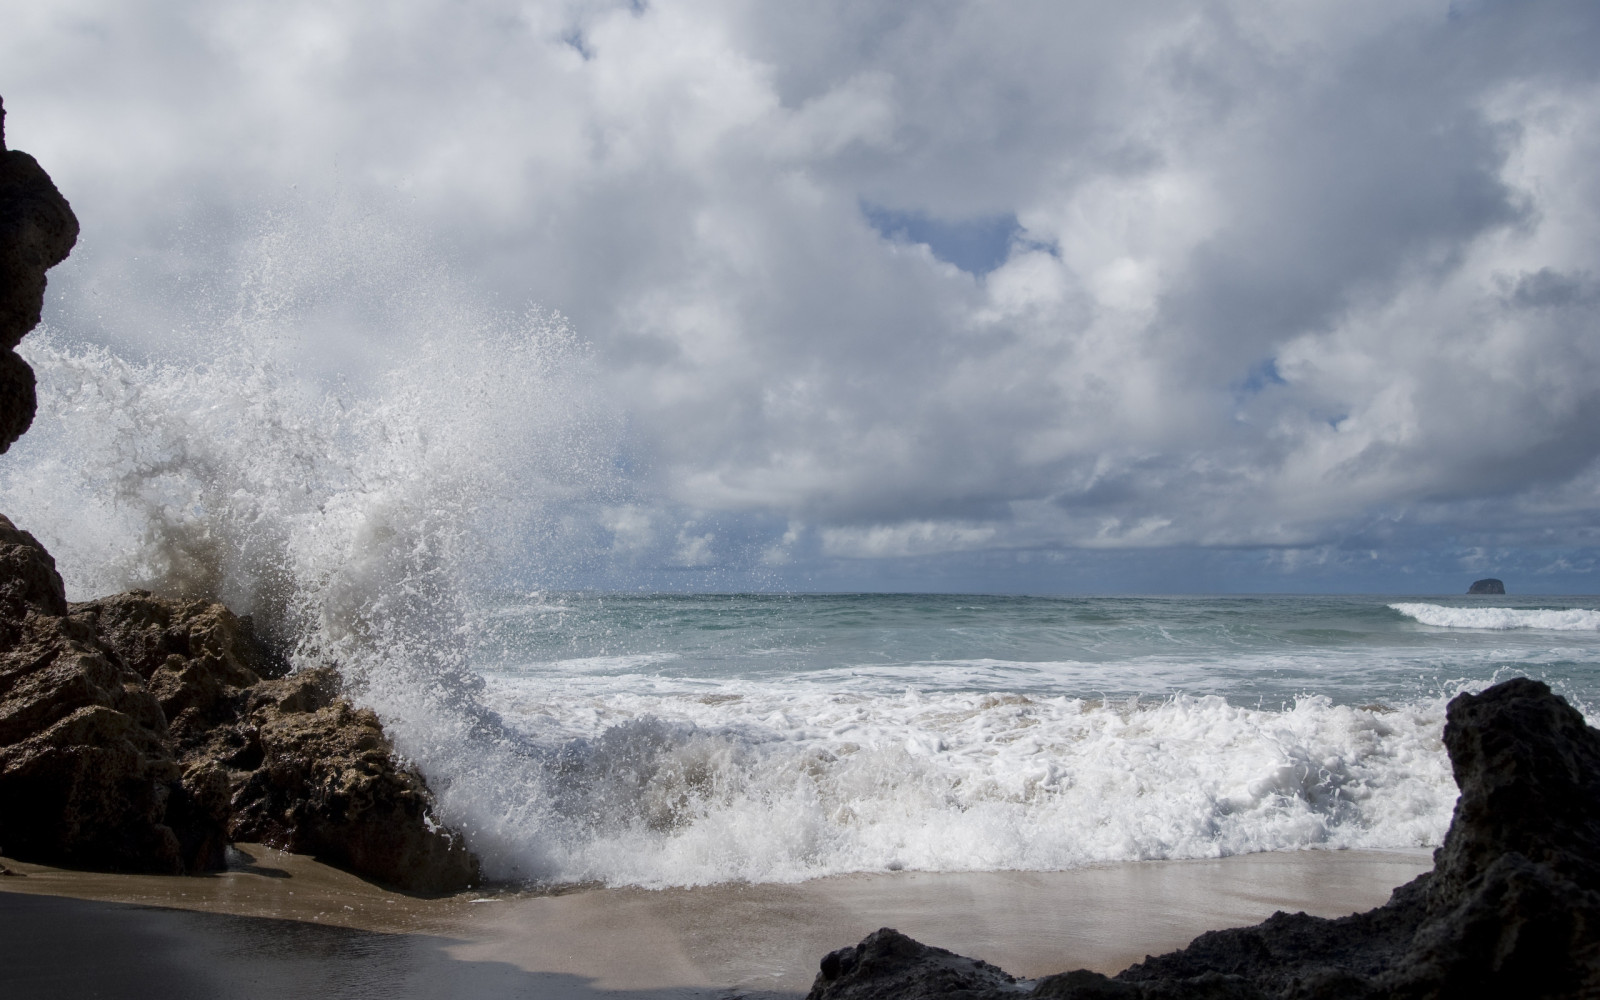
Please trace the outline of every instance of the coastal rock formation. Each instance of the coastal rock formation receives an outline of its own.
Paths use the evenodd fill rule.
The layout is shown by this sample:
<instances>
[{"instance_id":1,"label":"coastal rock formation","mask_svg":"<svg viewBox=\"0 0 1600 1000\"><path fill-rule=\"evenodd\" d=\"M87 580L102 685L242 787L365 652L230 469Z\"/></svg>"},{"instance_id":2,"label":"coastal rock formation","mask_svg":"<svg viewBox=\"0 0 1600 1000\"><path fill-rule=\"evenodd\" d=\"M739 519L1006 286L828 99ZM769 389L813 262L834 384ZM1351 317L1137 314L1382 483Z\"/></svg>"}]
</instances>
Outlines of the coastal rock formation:
<instances>
[{"instance_id":1,"label":"coastal rock formation","mask_svg":"<svg viewBox=\"0 0 1600 1000\"><path fill-rule=\"evenodd\" d=\"M77 240L79 227L70 207L40 165L28 154L6 148L4 136L5 109L0 101L0 454L4 452L30 426L36 407L34 373L14 350L24 336L40 322L46 283L45 272L66 258Z\"/></svg>"},{"instance_id":2,"label":"coastal rock formation","mask_svg":"<svg viewBox=\"0 0 1600 1000\"><path fill-rule=\"evenodd\" d=\"M883 928L868 935L857 945L836 950L823 958L820 973L809 997L856 997L911 998L920 997L1017 996L1016 979L988 963L954 954L948 950L927 946L891 928Z\"/></svg>"},{"instance_id":3,"label":"coastal rock formation","mask_svg":"<svg viewBox=\"0 0 1600 1000\"><path fill-rule=\"evenodd\" d=\"M210 601L162 599L141 591L69 606L52 559L33 537L0 516L0 765L0 846L13 857L88 867L177 873L219 868L228 841L259 841L306 854L404 889L437 893L466 887L477 879L477 864L459 837L434 820L430 795L419 772L399 762L376 717L340 697L337 674L325 668L293 674L255 635L251 622Z\"/></svg>"},{"instance_id":4,"label":"coastal rock formation","mask_svg":"<svg viewBox=\"0 0 1600 1000\"><path fill-rule=\"evenodd\" d=\"M160 705L137 674L98 638L91 622L70 613L53 560L37 541L0 515L0 759L0 845L11 855L56 863L175 873L203 868L221 855L222 826L210 815L218 804L184 785Z\"/></svg>"},{"instance_id":5,"label":"coastal rock formation","mask_svg":"<svg viewBox=\"0 0 1600 1000\"><path fill-rule=\"evenodd\" d=\"M1366 998L1600 997L1600 733L1542 683L1520 678L1450 702L1444 739L1461 795L1434 870L1397 889L1384 907L1336 920L1280 912L1257 926L1204 933L1182 951L1147 959L1112 978L1083 970L1042 978L1028 991L1032 996L1084 1000L1235 1000ZM964 979L944 972L960 959L886 929L826 958L808 1000L882 1000L913 997L1016 998L1024 988L987 978Z\"/></svg>"},{"instance_id":6,"label":"coastal rock formation","mask_svg":"<svg viewBox=\"0 0 1600 1000\"><path fill-rule=\"evenodd\" d=\"M323 667L257 683L247 691L235 723L210 731L208 743L189 754L197 766L220 765L228 768L234 811L228 829L233 840L260 842L298 853L312 854L325 861L407 889L428 892L448 892L478 881L477 863L460 836L436 823L431 814L431 797L422 776L413 768L400 766L377 717L369 710L354 708L341 696L338 673Z\"/></svg>"},{"instance_id":7,"label":"coastal rock formation","mask_svg":"<svg viewBox=\"0 0 1600 1000\"><path fill-rule=\"evenodd\" d=\"M287 667L256 635L250 621L213 602L166 600L141 591L69 606L53 559L36 539L0 514L0 849L17 858L94 868L179 873L221 868L229 840L249 840L308 854L404 889L443 893L475 883L479 866L458 835L434 821L431 796L420 773L399 761L373 712L355 709L340 696L337 674L324 668L286 677ZM71 208L31 156L4 148L4 107L0 103L0 453L26 431L36 410L34 373L13 350L41 318L46 270L66 258L79 232Z\"/></svg>"},{"instance_id":8,"label":"coastal rock formation","mask_svg":"<svg viewBox=\"0 0 1600 1000\"><path fill-rule=\"evenodd\" d=\"M1471 584L1468 591L1468 595L1504 595L1506 592L1502 581L1494 578L1484 578Z\"/></svg>"}]
</instances>

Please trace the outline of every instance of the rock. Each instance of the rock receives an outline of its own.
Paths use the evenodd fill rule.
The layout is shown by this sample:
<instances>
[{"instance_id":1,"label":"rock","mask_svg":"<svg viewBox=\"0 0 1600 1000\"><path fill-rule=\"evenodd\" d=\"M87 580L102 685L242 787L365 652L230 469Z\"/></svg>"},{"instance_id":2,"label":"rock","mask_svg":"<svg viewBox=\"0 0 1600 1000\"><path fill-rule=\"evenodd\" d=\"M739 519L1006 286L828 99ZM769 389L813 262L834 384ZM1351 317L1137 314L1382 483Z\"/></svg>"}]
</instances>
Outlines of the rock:
<instances>
[{"instance_id":1,"label":"rock","mask_svg":"<svg viewBox=\"0 0 1600 1000\"><path fill-rule=\"evenodd\" d=\"M72 606L75 614L91 617L101 637L143 678L159 702L181 755L204 740L209 728L236 721L244 692L264 678L286 674L288 665L256 637L250 617L239 618L219 602L165 599L138 590Z\"/></svg>"},{"instance_id":2,"label":"rock","mask_svg":"<svg viewBox=\"0 0 1600 1000\"><path fill-rule=\"evenodd\" d=\"M237 617L221 604L199 600L170 600L137 591L74 606L75 613L93 619L103 636L146 681L166 716L187 784L207 782L225 787L229 808L223 814L229 840L261 843L317 858L403 890L446 893L477 882L477 863L460 837L435 820L431 796L420 773L399 761L373 712L356 709L341 696L338 673L325 667L283 676L288 666L259 640L249 619Z\"/></svg>"},{"instance_id":3,"label":"rock","mask_svg":"<svg viewBox=\"0 0 1600 1000\"><path fill-rule=\"evenodd\" d=\"M963 997L1002 991L1015 995L1014 978L991 965L918 942L892 928L880 928L854 946L839 949L826 956L807 1000L821 1000L825 997L847 997L855 999L938 996Z\"/></svg>"},{"instance_id":4,"label":"rock","mask_svg":"<svg viewBox=\"0 0 1600 1000\"><path fill-rule=\"evenodd\" d=\"M50 554L0 515L0 666L0 842L13 857L96 868L184 873L221 867L229 840L259 841L306 854L405 890L451 892L476 882L478 865L460 837L435 820L431 795L420 773L397 758L375 714L355 708L341 696L336 672L325 668L283 676L288 666L258 639L249 618L237 617L221 604L200 600L169 600L140 591L68 606Z\"/></svg>"},{"instance_id":5,"label":"rock","mask_svg":"<svg viewBox=\"0 0 1600 1000\"><path fill-rule=\"evenodd\" d=\"M400 765L376 715L339 697L339 675L325 667L254 685L237 724L212 731L210 744L185 759L216 763L229 769L234 811L228 830L233 840L259 842L320 859L404 889L425 892L449 892L478 882L477 863L460 836L433 820L431 795L416 769Z\"/></svg>"},{"instance_id":6,"label":"rock","mask_svg":"<svg viewBox=\"0 0 1600 1000\"><path fill-rule=\"evenodd\" d=\"M1461 793L1446 841L1436 853L1434 870L1397 889L1384 907L1336 920L1280 912L1259 925L1203 934L1182 951L1147 959L1112 978L1083 970L1047 977L1034 984L1031 995L1072 1000L1199 1000L1312 1000L1340 998L1600 997L1600 733L1585 724L1580 714L1541 683L1519 678L1449 703L1444 739ZM960 985L937 978L954 957L913 943L895 945L904 962L891 976L873 980L826 972L843 967L842 951L828 955L809 1000L905 997L1017 997L1017 987Z\"/></svg>"},{"instance_id":7,"label":"rock","mask_svg":"<svg viewBox=\"0 0 1600 1000\"><path fill-rule=\"evenodd\" d=\"M420 773L398 760L375 715L342 699L332 670L279 679L287 670L245 619L214 602L165 600L140 590L69 607L53 559L36 540L0 516L0 843L15 857L87 867L185 873L222 867L228 838L256 840L308 854L402 888L439 893L476 883L479 867L459 836L435 822L431 796ZM27 429L36 410L35 375L14 349L41 319L46 271L66 258L78 236L78 223L65 199L32 157L4 146L4 106L0 102L0 454Z\"/></svg>"},{"instance_id":8,"label":"rock","mask_svg":"<svg viewBox=\"0 0 1600 1000\"><path fill-rule=\"evenodd\" d=\"M163 872L197 870L220 858L222 827L190 807L192 796L184 787L159 703L115 652L100 642L90 622L70 615L54 561L38 542L0 515L0 731L0 842L12 856L62 864Z\"/></svg>"},{"instance_id":9,"label":"rock","mask_svg":"<svg viewBox=\"0 0 1600 1000\"><path fill-rule=\"evenodd\" d=\"M70 207L40 165L26 153L6 149L4 137L4 106L0 102L0 453L4 452L30 426L35 410L35 381L31 369L13 350L40 321L46 284L45 272L66 258L75 243L80 228Z\"/></svg>"},{"instance_id":10,"label":"rock","mask_svg":"<svg viewBox=\"0 0 1600 1000\"><path fill-rule=\"evenodd\" d=\"M1506 592L1502 581L1494 578L1485 578L1472 583L1467 593L1471 595L1504 595Z\"/></svg>"}]
</instances>

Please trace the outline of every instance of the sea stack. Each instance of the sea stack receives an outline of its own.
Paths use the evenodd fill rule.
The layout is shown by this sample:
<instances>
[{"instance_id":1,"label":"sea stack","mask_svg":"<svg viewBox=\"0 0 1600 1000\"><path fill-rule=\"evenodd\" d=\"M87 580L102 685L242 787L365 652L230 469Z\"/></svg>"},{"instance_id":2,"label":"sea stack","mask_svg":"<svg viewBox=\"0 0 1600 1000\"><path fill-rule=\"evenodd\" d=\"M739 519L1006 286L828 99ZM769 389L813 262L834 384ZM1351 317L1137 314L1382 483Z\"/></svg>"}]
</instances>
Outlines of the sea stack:
<instances>
[{"instance_id":1,"label":"sea stack","mask_svg":"<svg viewBox=\"0 0 1600 1000\"><path fill-rule=\"evenodd\" d=\"M1484 578L1472 583L1467 593L1471 595L1502 595L1506 593L1503 582L1495 578Z\"/></svg>"},{"instance_id":2,"label":"sea stack","mask_svg":"<svg viewBox=\"0 0 1600 1000\"><path fill-rule=\"evenodd\" d=\"M32 156L6 147L4 135L5 109L0 99L0 453L4 453L30 427L36 408L35 375L15 350L19 342L40 322L46 285L45 272L65 259L76 242L80 226L68 203Z\"/></svg>"}]
</instances>

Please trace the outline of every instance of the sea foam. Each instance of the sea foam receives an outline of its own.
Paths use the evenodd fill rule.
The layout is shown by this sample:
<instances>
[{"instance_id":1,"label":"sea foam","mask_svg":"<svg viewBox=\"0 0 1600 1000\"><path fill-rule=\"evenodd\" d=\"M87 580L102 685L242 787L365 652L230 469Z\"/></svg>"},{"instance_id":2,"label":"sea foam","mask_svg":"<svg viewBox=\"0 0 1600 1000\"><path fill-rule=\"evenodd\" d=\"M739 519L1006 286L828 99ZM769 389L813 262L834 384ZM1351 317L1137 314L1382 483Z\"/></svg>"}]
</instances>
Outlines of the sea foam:
<instances>
[{"instance_id":1,"label":"sea foam","mask_svg":"<svg viewBox=\"0 0 1600 1000\"><path fill-rule=\"evenodd\" d=\"M1423 624L1438 627L1504 630L1515 629L1535 629L1553 631L1600 631L1600 611L1584 609L1526 609L1495 607L1451 607L1425 603L1392 603L1390 608Z\"/></svg>"},{"instance_id":2,"label":"sea foam","mask_svg":"<svg viewBox=\"0 0 1600 1000\"><path fill-rule=\"evenodd\" d=\"M1051 870L1107 861L1211 857L1256 851L1310 848L1403 848L1435 845L1447 827L1456 792L1440 742L1443 699L1386 709L1341 706L1310 696L1283 710L1243 708L1216 696L1109 702L975 693L872 695L801 683L689 682L647 675L600 678L563 674L540 678L490 677L484 698L550 762L540 780L539 877L659 886L739 880L786 881L861 870Z\"/></svg>"}]
</instances>

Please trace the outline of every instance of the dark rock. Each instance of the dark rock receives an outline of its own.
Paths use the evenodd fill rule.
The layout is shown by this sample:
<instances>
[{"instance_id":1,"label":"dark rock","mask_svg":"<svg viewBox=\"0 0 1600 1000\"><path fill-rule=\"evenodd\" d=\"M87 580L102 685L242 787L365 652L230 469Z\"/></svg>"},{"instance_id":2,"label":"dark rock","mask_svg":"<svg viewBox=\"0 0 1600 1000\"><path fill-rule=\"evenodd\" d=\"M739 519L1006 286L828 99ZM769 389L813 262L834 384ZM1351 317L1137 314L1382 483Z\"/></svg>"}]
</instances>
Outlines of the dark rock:
<instances>
[{"instance_id":1,"label":"dark rock","mask_svg":"<svg viewBox=\"0 0 1600 1000\"><path fill-rule=\"evenodd\" d=\"M34 538L0 518L0 771L0 842L13 857L98 868L182 872L221 867L229 840L259 841L303 853L406 890L442 892L464 888L477 880L477 863L459 836L435 821L431 796L420 773L397 758L375 715L344 700L334 670L309 670L279 678L286 665L256 637L251 622L215 602L158 598L143 590L68 606L53 560Z\"/></svg>"},{"instance_id":2,"label":"dark rock","mask_svg":"<svg viewBox=\"0 0 1600 1000\"><path fill-rule=\"evenodd\" d=\"M821 1000L825 997L875 998L940 996L945 997L987 996L998 991L1016 995L1015 979L992 965L920 943L893 929L883 928L865 937L859 944L832 952L822 960L821 969L807 1000Z\"/></svg>"},{"instance_id":3,"label":"dark rock","mask_svg":"<svg viewBox=\"0 0 1600 1000\"><path fill-rule=\"evenodd\" d=\"M230 769L234 812L228 829L233 840L265 843L286 850L306 854L399 887L420 892L449 892L477 882L477 863L460 836L433 821L431 797L421 774L399 763L377 717L369 710L353 708L340 694L337 673L322 667L254 685L237 724L212 731L210 744L192 755L196 761L212 761Z\"/></svg>"},{"instance_id":4,"label":"dark rock","mask_svg":"<svg viewBox=\"0 0 1600 1000\"><path fill-rule=\"evenodd\" d=\"M286 673L286 665L256 638L251 619L236 616L222 604L200 600L163 599L138 590L72 606L73 613L91 618L100 636L142 677L159 701L181 755L204 740L210 727L236 720L244 691L267 677Z\"/></svg>"},{"instance_id":5,"label":"dark rock","mask_svg":"<svg viewBox=\"0 0 1600 1000\"><path fill-rule=\"evenodd\" d=\"M477 882L477 863L460 837L434 820L431 795L420 773L399 761L373 712L356 709L342 697L338 673L324 667L277 678L260 676L283 673L285 664L256 637L250 619L237 617L221 604L199 600L170 600L137 591L74 606L75 613L94 620L100 633L146 681L165 713L187 784L225 788L223 818L229 840L263 843L319 859L406 890L448 892Z\"/></svg>"},{"instance_id":6,"label":"dark rock","mask_svg":"<svg viewBox=\"0 0 1600 1000\"><path fill-rule=\"evenodd\" d=\"M1506 592L1502 581L1494 578L1485 578L1472 583L1467 593L1471 595L1504 595Z\"/></svg>"},{"instance_id":7,"label":"dark rock","mask_svg":"<svg viewBox=\"0 0 1600 1000\"><path fill-rule=\"evenodd\" d=\"M6 149L4 138L4 106L0 102L0 453L4 452L30 426L35 410L35 380L30 367L13 351L23 337L40 322L46 285L45 272L66 258L78 238L78 223L69 205L37 162L26 153Z\"/></svg>"},{"instance_id":8,"label":"dark rock","mask_svg":"<svg viewBox=\"0 0 1600 1000\"><path fill-rule=\"evenodd\" d=\"M1449 832L1430 872L1397 889L1384 907L1336 920L1280 912L1259 925L1203 934L1182 951L1147 959L1112 978L1084 970L1042 978L1032 988L1034 996L1084 1000L1199 1000L1332 1000L1340 998L1600 997L1600 733L1542 683L1519 678L1450 702L1444 739L1461 793ZM827 957L809 1000L941 996L1015 998L1017 987L946 984L935 975L920 978L914 966L874 981L825 970L845 967L844 951ZM925 963L933 974L955 960L945 951L923 959L913 943L896 945L905 967Z\"/></svg>"},{"instance_id":9,"label":"dark rock","mask_svg":"<svg viewBox=\"0 0 1600 1000\"><path fill-rule=\"evenodd\" d=\"M90 623L70 615L52 557L31 536L0 515L0 705L0 842L12 856L62 864L177 873L207 867L213 842L219 855L222 826L175 812L179 829L168 822L168 803L188 801L159 703L113 650L101 643Z\"/></svg>"}]
</instances>

